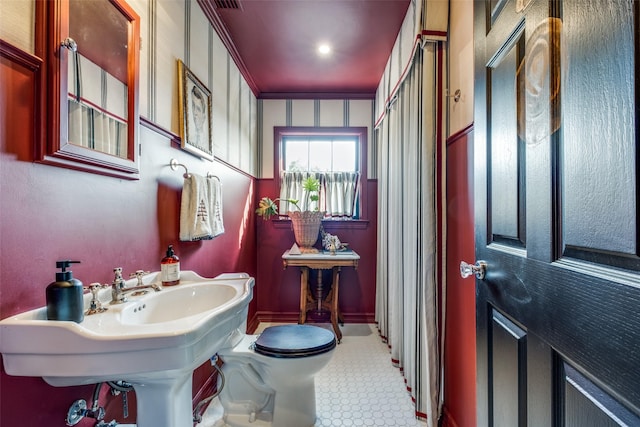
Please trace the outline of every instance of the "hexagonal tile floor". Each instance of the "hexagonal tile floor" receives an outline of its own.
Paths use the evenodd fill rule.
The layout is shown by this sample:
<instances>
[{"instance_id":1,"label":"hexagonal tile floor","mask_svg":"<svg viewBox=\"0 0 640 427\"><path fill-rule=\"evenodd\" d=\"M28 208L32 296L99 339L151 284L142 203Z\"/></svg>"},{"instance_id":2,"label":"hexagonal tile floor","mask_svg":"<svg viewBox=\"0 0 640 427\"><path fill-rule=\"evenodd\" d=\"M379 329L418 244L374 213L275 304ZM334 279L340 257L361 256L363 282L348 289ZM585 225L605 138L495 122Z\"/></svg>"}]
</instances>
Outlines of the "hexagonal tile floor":
<instances>
[{"instance_id":1,"label":"hexagonal tile floor","mask_svg":"<svg viewBox=\"0 0 640 427\"><path fill-rule=\"evenodd\" d=\"M415 418L413 404L400 371L391 364L389 351L387 345L381 341L375 325L369 324L346 324L342 327L343 337L342 342L338 345L331 361L316 377L316 385L317 419L315 427L350 427L354 426L407 427L425 427L426 423ZM222 416L222 409L218 401L214 399L204 415L203 420L197 427L223 427ZM274 324L261 324L256 334L266 327ZM317 326L330 328L330 325L318 324Z\"/></svg>"}]
</instances>

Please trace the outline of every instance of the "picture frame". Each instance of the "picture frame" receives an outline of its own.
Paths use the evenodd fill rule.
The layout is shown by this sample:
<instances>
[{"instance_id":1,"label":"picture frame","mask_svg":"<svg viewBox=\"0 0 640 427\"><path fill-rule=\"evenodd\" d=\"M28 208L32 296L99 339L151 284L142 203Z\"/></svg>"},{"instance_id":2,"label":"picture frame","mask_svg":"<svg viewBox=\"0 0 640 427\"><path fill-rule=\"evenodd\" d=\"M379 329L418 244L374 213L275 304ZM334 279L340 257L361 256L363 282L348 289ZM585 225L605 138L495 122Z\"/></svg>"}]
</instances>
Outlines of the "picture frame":
<instances>
[{"instance_id":1,"label":"picture frame","mask_svg":"<svg viewBox=\"0 0 640 427\"><path fill-rule=\"evenodd\" d=\"M178 60L179 97L180 113L181 143L181 148L197 156L213 161L214 159L211 123L211 92L193 73L181 60Z\"/></svg>"}]
</instances>

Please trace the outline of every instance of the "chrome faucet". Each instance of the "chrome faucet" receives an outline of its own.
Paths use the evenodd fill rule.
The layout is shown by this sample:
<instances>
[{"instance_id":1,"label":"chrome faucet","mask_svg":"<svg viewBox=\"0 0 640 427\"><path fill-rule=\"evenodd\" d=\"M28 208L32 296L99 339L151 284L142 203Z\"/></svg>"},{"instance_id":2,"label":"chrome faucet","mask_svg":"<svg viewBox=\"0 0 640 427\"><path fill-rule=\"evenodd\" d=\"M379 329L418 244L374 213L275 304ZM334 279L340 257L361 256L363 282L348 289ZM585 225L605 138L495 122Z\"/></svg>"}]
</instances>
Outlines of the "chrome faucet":
<instances>
[{"instance_id":1,"label":"chrome faucet","mask_svg":"<svg viewBox=\"0 0 640 427\"><path fill-rule=\"evenodd\" d=\"M138 270L130 275L131 278L136 277L137 279L137 286L125 287L125 282L122 276L122 267L118 267L113 270L115 276L112 285L112 297L111 304L119 304L127 301L126 294L132 292L136 292L140 291L145 294L150 288L157 292L161 290L160 286L154 283L146 285L143 284L142 277L149 273L148 271Z\"/></svg>"},{"instance_id":2,"label":"chrome faucet","mask_svg":"<svg viewBox=\"0 0 640 427\"><path fill-rule=\"evenodd\" d=\"M150 273L149 271L140 270L136 270L136 272L130 274L130 278L137 278L137 282L136 286L131 287L127 288L123 288L123 292L134 292L136 291L152 289L157 292L162 291L161 287L157 284L153 283L146 285L143 283L142 278L146 275Z\"/></svg>"},{"instance_id":3,"label":"chrome faucet","mask_svg":"<svg viewBox=\"0 0 640 427\"><path fill-rule=\"evenodd\" d=\"M111 304L116 304L121 303L126 301L126 297L122 291L124 287L124 280L122 276L122 267L118 267L113 269L114 275L114 279L112 282L112 297Z\"/></svg>"}]
</instances>

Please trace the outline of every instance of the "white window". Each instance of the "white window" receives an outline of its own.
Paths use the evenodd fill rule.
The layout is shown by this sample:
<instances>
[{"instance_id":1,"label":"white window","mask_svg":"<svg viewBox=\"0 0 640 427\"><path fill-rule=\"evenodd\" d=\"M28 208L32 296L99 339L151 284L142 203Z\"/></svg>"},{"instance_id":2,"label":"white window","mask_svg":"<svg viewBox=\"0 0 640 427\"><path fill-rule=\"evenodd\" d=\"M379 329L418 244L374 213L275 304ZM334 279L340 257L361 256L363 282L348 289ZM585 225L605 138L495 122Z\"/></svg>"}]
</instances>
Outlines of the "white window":
<instances>
[{"instance_id":1,"label":"white window","mask_svg":"<svg viewBox=\"0 0 640 427\"><path fill-rule=\"evenodd\" d=\"M280 200L292 199L299 200L301 209L319 209L325 211L327 216L334 219L352 219L361 217L361 183L363 168L362 154L366 148L366 128L276 128L276 138L279 148L279 164L277 173L280 178ZM320 180L319 206L307 206L302 182L311 174ZM281 202L279 207L281 215L291 208L287 202Z\"/></svg>"},{"instance_id":2,"label":"white window","mask_svg":"<svg viewBox=\"0 0 640 427\"><path fill-rule=\"evenodd\" d=\"M337 136L333 137L315 136L285 136L282 141L284 170L288 172L359 172L357 158L358 138L353 136Z\"/></svg>"}]
</instances>

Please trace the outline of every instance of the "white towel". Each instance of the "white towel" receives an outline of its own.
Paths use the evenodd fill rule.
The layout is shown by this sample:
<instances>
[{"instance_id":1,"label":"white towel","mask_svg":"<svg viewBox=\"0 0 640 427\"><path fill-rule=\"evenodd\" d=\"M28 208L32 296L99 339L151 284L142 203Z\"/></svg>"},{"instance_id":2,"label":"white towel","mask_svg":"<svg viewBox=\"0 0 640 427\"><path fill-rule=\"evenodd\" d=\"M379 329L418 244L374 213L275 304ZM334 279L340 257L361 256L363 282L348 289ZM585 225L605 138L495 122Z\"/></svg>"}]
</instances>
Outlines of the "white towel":
<instances>
[{"instance_id":1,"label":"white towel","mask_svg":"<svg viewBox=\"0 0 640 427\"><path fill-rule=\"evenodd\" d=\"M223 214L223 206L222 202L223 198L222 191L222 185L220 181L217 177L212 177L207 179L213 215L210 216L210 227L212 231L212 236L215 237L224 233Z\"/></svg>"},{"instance_id":2,"label":"white towel","mask_svg":"<svg viewBox=\"0 0 640 427\"><path fill-rule=\"evenodd\" d=\"M196 174L191 174L184 181L181 201L180 224L180 241L187 241L208 240L224 232L224 228L222 220L222 198L221 185L218 179L214 178L205 178Z\"/></svg>"}]
</instances>

